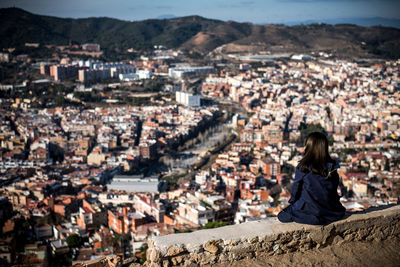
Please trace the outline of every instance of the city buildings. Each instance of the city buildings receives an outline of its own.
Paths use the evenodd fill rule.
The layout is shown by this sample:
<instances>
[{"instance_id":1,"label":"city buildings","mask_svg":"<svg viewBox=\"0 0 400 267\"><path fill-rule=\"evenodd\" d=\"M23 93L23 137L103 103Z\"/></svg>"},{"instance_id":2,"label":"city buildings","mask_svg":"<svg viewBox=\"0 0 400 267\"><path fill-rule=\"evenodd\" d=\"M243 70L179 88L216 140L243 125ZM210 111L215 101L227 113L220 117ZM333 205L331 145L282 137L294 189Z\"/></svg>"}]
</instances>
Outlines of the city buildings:
<instances>
[{"instance_id":1,"label":"city buildings","mask_svg":"<svg viewBox=\"0 0 400 267\"><path fill-rule=\"evenodd\" d=\"M184 66L180 67L170 68L168 73L171 78L176 79L180 79L184 78L193 77L201 75L206 75L206 74L214 72L214 67L210 66L197 67L191 66Z\"/></svg>"},{"instance_id":2,"label":"city buildings","mask_svg":"<svg viewBox=\"0 0 400 267\"><path fill-rule=\"evenodd\" d=\"M340 160L339 174L343 182L341 201L348 211L361 210L373 206L398 202L400 189L399 148L400 126L399 61L360 62L301 55L278 57L263 55L269 62L251 63L239 62L239 56L227 65L219 65L217 74L212 67L194 67L170 63L176 58L185 62L181 51L169 51L158 47L154 54L116 62L77 59L66 52L69 48L57 48L58 58L40 59L43 64L35 64L28 76L23 73L18 83L0 85L4 97L0 99L0 230L0 256L12 264L29 254L42 265L52 263L74 251L73 259L118 253L127 257L135 254L150 236L200 229L217 223L230 224L273 217L287 205L295 168L302 156L305 135L312 130L325 131L331 143L331 155ZM11 53L8 64L29 65L28 56L20 55L17 62ZM78 235L84 240L71 250L67 240ZM87 44L81 47L88 53L100 52L99 45ZM15 249L16 237L27 242ZM201 96L183 90L201 90ZM252 61L258 56L246 56ZM149 85L155 92L147 91ZM207 103L201 106L201 98Z\"/></svg>"}]
</instances>

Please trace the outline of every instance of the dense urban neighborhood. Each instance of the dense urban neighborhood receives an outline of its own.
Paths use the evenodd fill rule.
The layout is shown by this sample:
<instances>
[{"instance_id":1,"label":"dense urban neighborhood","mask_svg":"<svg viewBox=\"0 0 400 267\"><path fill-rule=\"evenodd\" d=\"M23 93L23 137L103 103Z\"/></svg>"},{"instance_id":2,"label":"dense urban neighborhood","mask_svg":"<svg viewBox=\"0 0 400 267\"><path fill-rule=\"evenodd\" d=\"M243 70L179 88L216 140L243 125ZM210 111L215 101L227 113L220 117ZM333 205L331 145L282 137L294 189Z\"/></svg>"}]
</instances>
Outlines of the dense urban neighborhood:
<instances>
[{"instance_id":1,"label":"dense urban neighborhood","mask_svg":"<svg viewBox=\"0 0 400 267\"><path fill-rule=\"evenodd\" d=\"M59 45L26 43L24 49L7 48L0 53L0 266L68 266L75 262L113 254L120 255L126 262L144 263L147 239L153 236L194 231L274 217L288 204L295 169L302 156L306 135L318 130L328 136L331 154L339 163L341 202L348 212L364 210L374 206L399 203L400 192L400 60L338 58L334 53L319 51L308 54L280 53L230 54L189 52L158 45L148 51L129 49L115 62L95 43Z\"/></svg>"}]
</instances>

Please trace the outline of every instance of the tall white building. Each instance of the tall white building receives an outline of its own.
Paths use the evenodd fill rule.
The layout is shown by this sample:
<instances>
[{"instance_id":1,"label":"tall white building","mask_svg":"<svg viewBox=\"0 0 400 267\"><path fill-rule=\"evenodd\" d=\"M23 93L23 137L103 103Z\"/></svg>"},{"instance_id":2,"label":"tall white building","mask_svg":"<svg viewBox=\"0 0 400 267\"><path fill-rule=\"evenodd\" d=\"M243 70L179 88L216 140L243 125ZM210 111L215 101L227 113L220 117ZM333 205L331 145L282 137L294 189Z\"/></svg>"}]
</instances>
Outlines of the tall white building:
<instances>
[{"instance_id":1,"label":"tall white building","mask_svg":"<svg viewBox=\"0 0 400 267\"><path fill-rule=\"evenodd\" d=\"M177 91L176 94L176 101L181 104L184 105L192 107L196 107L200 106L200 96L196 95L193 95L192 93L181 91Z\"/></svg>"}]
</instances>

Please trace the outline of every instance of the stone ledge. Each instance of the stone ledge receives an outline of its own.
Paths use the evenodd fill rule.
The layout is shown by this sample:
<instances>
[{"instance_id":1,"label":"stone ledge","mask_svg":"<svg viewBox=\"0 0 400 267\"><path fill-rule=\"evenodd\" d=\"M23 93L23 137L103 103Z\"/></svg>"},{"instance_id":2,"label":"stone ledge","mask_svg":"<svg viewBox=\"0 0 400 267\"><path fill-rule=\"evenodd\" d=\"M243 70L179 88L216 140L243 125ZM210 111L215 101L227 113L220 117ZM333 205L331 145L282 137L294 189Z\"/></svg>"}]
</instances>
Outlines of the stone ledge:
<instances>
[{"instance_id":1,"label":"stone ledge","mask_svg":"<svg viewBox=\"0 0 400 267\"><path fill-rule=\"evenodd\" d=\"M85 261L79 262L74 262L72 265L72 267L121 267L122 265L122 261L119 256L113 255L108 255L110 256L105 256L92 260Z\"/></svg>"},{"instance_id":2,"label":"stone ledge","mask_svg":"<svg viewBox=\"0 0 400 267\"><path fill-rule=\"evenodd\" d=\"M159 266L198 266L219 263L227 263L246 258L253 258L259 255L275 255L299 250L304 251L317 247L322 247L343 242L350 242L354 240L371 240L376 239L381 240L391 236L400 235L400 205L383 209L359 214L354 214L344 219L325 226L315 226L292 223L282 224L275 218L270 218L266 220L251 222L214 229L202 230L191 233L176 234L156 237L149 241L147 253L147 265L152 267Z\"/></svg>"}]
</instances>

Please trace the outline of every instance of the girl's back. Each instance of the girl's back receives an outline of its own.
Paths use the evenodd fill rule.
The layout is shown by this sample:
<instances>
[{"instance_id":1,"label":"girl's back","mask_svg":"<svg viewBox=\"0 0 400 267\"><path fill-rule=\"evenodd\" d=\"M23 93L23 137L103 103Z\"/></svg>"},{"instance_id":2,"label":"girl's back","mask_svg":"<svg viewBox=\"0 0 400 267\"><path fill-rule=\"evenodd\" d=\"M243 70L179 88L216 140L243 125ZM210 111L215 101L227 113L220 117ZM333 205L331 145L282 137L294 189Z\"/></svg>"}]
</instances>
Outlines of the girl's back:
<instances>
[{"instance_id":1,"label":"girl's back","mask_svg":"<svg viewBox=\"0 0 400 267\"><path fill-rule=\"evenodd\" d=\"M305 155L296 168L295 179L293 183L291 197L289 201L291 205L282 211L278 216L279 220L283 222L295 222L320 225L329 223L338 220L344 216L345 208L341 205L337 191L339 183L339 177L336 169L340 166L330 158L327 148L328 142L324 134L318 133L313 133L307 138L306 151ZM322 164L316 160L324 160Z\"/></svg>"}]
</instances>

